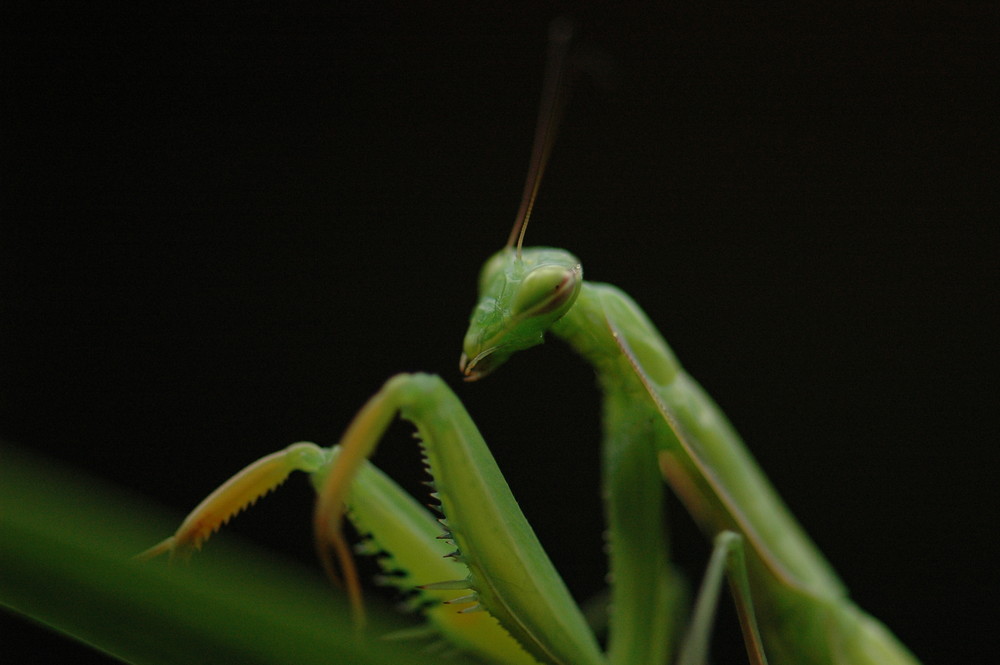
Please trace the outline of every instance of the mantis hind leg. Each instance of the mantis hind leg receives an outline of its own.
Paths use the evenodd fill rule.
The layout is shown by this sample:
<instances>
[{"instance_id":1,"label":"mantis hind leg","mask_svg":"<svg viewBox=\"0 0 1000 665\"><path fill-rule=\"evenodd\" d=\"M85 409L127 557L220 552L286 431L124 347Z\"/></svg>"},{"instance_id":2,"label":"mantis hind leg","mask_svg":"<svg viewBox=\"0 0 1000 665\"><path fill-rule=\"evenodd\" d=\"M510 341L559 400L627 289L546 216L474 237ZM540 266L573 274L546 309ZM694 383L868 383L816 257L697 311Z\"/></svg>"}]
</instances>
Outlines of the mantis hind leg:
<instances>
[{"instance_id":1,"label":"mantis hind leg","mask_svg":"<svg viewBox=\"0 0 1000 665\"><path fill-rule=\"evenodd\" d=\"M678 665L702 665L707 662L708 643L714 620L723 575L728 577L738 614L748 655L753 665L767 665L767 659L765 655L750 595L749 579L744 552L742 536L732 531L722 531L715 537L713 551L697 597L690 627L679 652Z\"/></svg>"}]
</instances>

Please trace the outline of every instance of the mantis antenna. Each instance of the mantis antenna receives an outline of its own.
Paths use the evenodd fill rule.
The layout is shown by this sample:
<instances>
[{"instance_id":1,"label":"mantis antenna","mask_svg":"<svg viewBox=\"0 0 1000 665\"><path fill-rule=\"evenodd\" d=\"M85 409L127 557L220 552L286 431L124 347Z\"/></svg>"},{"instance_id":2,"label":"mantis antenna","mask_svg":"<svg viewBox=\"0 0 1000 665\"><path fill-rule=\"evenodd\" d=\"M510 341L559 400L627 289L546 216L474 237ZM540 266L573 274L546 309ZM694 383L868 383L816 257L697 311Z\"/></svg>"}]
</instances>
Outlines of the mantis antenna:
<instances>
[{"instance_id":1,"label":"mantis antenna","mask_svg":"<svg viewBox=\"0 0 1000 665\"><path fill-rule=\"evenodd\" d=\"M522 243L541 180L550 155L557 128L565 106L567 88L566 83L567 58L573 25L566 19L555 19L549 28L549 44L546 69L543 82L542 101L539 111L529 169L519 209L505 247L510 249L516 240L517 259L521 258Z\"/></svg>"}]
</instances>

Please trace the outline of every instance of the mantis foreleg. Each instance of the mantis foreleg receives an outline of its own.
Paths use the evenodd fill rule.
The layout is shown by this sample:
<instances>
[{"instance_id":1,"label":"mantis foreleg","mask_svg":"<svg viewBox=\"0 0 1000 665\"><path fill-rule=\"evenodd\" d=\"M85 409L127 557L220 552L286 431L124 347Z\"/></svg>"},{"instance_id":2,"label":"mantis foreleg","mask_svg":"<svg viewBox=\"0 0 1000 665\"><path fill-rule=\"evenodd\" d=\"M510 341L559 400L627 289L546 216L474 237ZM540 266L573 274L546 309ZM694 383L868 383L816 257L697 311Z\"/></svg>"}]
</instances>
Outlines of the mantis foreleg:
<instances>
[{"instance_id":1,"label":"mantis foreleg","mask_svg":"<svg viewBox=\"0 0 1000 665\"><path fill-rule=\"evenodd\" d=\"M337 516L356 470L372 451L395 412L416 425L450 534L458 548L458 558L470 568L469 587L476 597L529 652L542 662L591 665L604 663L597 642L519 508L479 432L456 396L438 376L418 374L394 376L363 408L342 441L343 453L321 488L316 520L333 526L318 536L334 543L338 539Z\"/></svg>"},{"instance_id":2,"label":"mantis foreleg","mask_svg":"<svg viewBox=\"0 0 1000 665\"><path fill-rule=\"evenodd\" d=\"M507 663L533 662L497 627L492 614L537 661L547 663L602 665L604 660L586 623L520 510L478 430L454 394L439 377L417 374L395 376L367 402L348 428L340 446L329 451L304 442L258 460L226 482L188 516L176 534L139 556L146 558L165 552L183 553L198 546L233 515L282 482L294 469L310 473L319 493L314 522L319 551L331 570L333 558L339 563L349 589L357 587L349 550L339 530L345 504L355 525L394 557L394 565L406 573L405 583L450 602L450 607L433 609L432 619L455 643ZM396 414L416 424L438 499L446 516L443 534L441 524L366 461ZM490 613L475 612L478 602Z\"/></svg>"}]
</instances>

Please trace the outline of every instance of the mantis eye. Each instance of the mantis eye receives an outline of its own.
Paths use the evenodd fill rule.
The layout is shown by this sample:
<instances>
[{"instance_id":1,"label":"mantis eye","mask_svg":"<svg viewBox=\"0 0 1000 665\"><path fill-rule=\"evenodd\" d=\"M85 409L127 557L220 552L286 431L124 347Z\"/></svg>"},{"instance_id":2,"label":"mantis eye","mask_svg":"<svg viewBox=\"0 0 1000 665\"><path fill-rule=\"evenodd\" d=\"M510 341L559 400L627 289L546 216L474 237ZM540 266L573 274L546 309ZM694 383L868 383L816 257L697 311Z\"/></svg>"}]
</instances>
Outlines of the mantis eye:
<instances>
[{"instance_id":1,"label":"mantis eye","mask_svg":"<svg viewBox=\"0 0 1000 665\"><path fill-rule=\"evenodd\" d=\"M577 290L580 272L578 267L574 269L568 269L564 267L549 265L536 268L526 275L514 300L512 307L512 313L517 316L529 315L534 316L550 313L571 301Z\"/></svg>"}]
</instances>

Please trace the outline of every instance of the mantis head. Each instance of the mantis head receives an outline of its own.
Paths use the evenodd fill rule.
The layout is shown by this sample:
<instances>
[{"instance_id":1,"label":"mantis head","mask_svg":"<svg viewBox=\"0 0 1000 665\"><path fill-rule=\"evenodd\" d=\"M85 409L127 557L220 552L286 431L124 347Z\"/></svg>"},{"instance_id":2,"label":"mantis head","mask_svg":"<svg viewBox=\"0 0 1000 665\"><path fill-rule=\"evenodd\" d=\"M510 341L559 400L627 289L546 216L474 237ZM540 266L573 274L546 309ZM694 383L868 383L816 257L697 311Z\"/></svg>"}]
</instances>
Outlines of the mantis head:
<instances>
[{"instance_id":1,"label":"mantis head","mask_svg":"<svg viewBox=\"0 0 1000 665\"><path fill-rule=\"evenodd\" d=\"M529 248L518 251L507 247L491 257L483 267L479 280L479 300L471 315L470 324L464 340L460 368L468 381L479 379L496 369L514 353L542 343L544 333L572 307L579 293L582 282L582 269L579 259L564 250L548 248Z\"/></svg>"},{"instance_id":2,"label":"mantis head","mask_svg":"<svg viewBox=\"0 0 1000 665\"><path fill-rule=\"evenodd\" d=\"M538 122L529 170L519 209L505 247L486 262L479 277L479 301L472 313L469 327L464 340L460 368L468 382L482 378L504 363L513 353L542 343L544 333L573 307L582 285L582 269L579 259L564 250L541 247L523 249L522 244L529 219L551 149L566 96L567 53L572 29L567 21L553 21L550 33L550 46Z\"/></svg>"}]
</instances>

